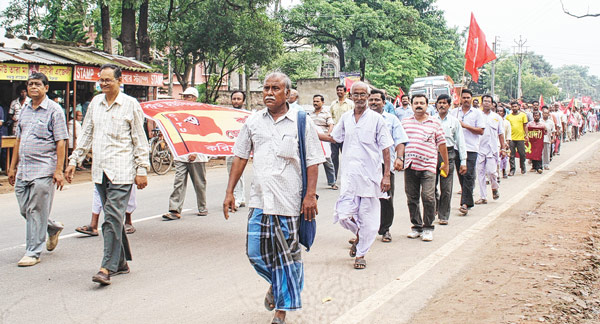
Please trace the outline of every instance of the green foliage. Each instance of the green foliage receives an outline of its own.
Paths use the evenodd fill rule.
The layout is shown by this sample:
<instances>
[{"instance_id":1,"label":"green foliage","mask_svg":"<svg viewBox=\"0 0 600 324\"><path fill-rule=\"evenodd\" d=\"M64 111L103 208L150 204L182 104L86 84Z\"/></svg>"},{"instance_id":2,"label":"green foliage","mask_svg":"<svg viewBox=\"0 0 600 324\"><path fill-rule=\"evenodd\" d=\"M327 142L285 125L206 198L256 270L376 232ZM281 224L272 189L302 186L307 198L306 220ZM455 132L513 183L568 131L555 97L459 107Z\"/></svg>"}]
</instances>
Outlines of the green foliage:
<instances>
[{"instance_id":1,"label":"green foliage","mask_svg":"<svg viewBox=\"0 0 600 324\"><path fill-rule=\"evenodd\" d=\"M597 76L589 74L589 67L585 66L571 65L566 65L555 70L558 85L561 89L561 99L570 99L571 97L586 96L590 96L596 100L600 97L600 80Z\"/></svg>"},{"instance_id":2,"label":"green foliage","mask_svg":"<svg viewBox=\"0 0 600 324\"><path fill-rule=\"evenodd\" d=\"M383 0L342 0L336 1L314 0L305 0L301 4L281 13L279 19L283 27L285 40L294 43L306 42L318 46L335 47L339 55L339 66L342 71L360 71L363 78L365 77L376 86L384 88L391 94L397 94L399 85L406 91L415 77L430 75L447 74L456 79L461 73L464 62L461 46L462 39L456 30L447 28L442 12L433 7L435 0L407 0L403 1Z\"/></svg>"},{"instance_id":3,"label":"green foliage","mask_svg":"<svg viewBox=\"0 0 600 324\"><path fill-rule=\"evenodd\" d=\"M319 76L317 72L319 67L320 67L324 58L323 54L315 50L308 51L292 51L284 53L270 64L262 69L264 75L269 71L278 70L290 77L294 87L295 87L296 81L300 79L315 78ZM262 74L261 79L265 76Z\"/></svg>"},{"instance_id":4,"label":"green foliage","mask_svg":"<svg viewBox=\"0 0 600 324\"><path fill-rule=\"evenodd\" d=\"M168 50L168 55L172 62L177 79L185 88L193 65L202 62L211 76L208 81L207 90L207 101L216 100L218 90L227 75L245 66L260 66L268 64L282 52L282 39L279 25L272 19L267 16L265 7L259 4L248 5L248 1L188 0L173 0L174 6L170 7L169 2L155 1L150 4L150 33L158 48Z\"/></svg>"},{"instance_id":5,"label":"green foliage","mask_svg":"<svg viewBox=\"0 0 600 324\"><path fill-rule=\"evenodd\" d=\"M88 38L86 32L83 28L83 19L76 17L69 17L62 14L58 20L56 32L56 39L60 40L88 44Z\"/></svg>"},{"instance_id":6,"label":"green foliage","mask_svg":"<svg viewBox=\"0 0 600 324\"><path fill-rule=\"evenodd\" d=\"M44 6L48 0L12 0L0 14L0 23L5 29L9 30L16 36L29 34L33 34L40 37L43 29Z\"/></svg>"}]
</instances>

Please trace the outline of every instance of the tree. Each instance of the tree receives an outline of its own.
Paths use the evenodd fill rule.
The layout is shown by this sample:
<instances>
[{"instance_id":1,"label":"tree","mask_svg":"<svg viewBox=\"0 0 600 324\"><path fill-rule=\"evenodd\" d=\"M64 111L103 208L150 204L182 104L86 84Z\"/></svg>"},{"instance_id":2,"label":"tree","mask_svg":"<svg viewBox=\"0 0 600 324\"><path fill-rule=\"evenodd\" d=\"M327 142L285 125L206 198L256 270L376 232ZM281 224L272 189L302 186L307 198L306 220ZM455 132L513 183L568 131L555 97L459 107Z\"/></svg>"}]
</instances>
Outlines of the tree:
<instances>
[{"instance_id":1,"label":"tree","mask_svg":"<svg viewBox=\"0 0 600 324\"><path fill-rule=\"evenodd\" d=\"M123 56L130 57L136 57L136 22L136 10L137 0L122 0L121 32L118 39L121 43L123 50Z\"/></svg>"},{"instance_id":2,"label":"tree","mask_svg":"<svg viewBox=\"0 0 600 324\"><path fill-rule=\"evenodd\" d=\"M387 40L399 45L407 38L425 36L428 28L419 18L419 14L415 9L405 6L402 2L389 0L373 1L364 1L342 0L333 2L321 0L306 0L301 4L289 10L281 12L279 19L282 24L286 40L296 43L305 40L312 44L337 47L339 57L339 63L341 71L361 71L361 80L365 77L367 62L375 58L378 50L377 42Z\"/></svg>"},{"instance_id":3,"label":"tree","mask_svg":"<svg viewBox=\"0 0 600 324\"><path fill-rule=\"evenodd\" d=\"M87 44L88 42L87 32L83 28L83 19L76 16L74 17L69 16L62 14L57 21L58 23L56 30L56 39L66 41L78 43Z\"/></svg>"},{"instance_id":4,"label":"tree","mask_svg":"<svg viewBox=\"0 0 600 324\"><path fill-rule=\"evenodd\" d=\"M315 78L319 76L317 72L322 63L324 58L323 54L316 50L305 50L301 51L289 51L284 53L270 64L262 69L264 75L267 71L278 70L290 77L294 87L298 79Z\"/></svg>"},{"instance_id":5,"label":"tree","mask_svg":"<svg viewBox=\"0 0 600 324\"><path fill-rule=\"evenodd\" d=\"M282 52L282 39L278 24L266 15L266 3L248 1L188 0L173 0L168 3L162 2L150 2L150 19L151 33L159 49L164 49L172 63L174 74L183 88L187 87L193 67L201 62L209 76L206 92L208 101L214 101L218 94L218 90L224 79L234 71L246 66L258 66L267 64Z\"/></svg>"},{"instance_id":6,"label":"tree","mask_svg":"<svg viewBox=\"0 0 600 324\"><path fill-rule=\"evenodd\" d=\"M138 38L139 52L138 59L149 64L151 60L150 51L151 42L148 33L149 4L149 0L142 0L139 12L139 23L137 36Z\"/></svg>"},{"instance_id":7,"label":"tree","mask_svg":"<svg viewBox=\"0 0 600 324\"><path fill-rule=\"evenodd\" d=\"M0 22L7 31L15 35L31 35L35 30L36 36L40 37L43 30L41 27L43 23L43 9L45 0L12 0L5 9L0 13L1 17Z\"/></svg>"},{"instance_id":8,"label":"tree","mask_svg":"<svg viewBox=\"0 0 600 324\"><path fill-rule=\"evenodd\" d=\"M112 37L110 17L110 4L109 0L98 0L98 5L100 8L101 33L102 37L103 51L109 54L112 54Z\"/></svg>"}]
</instances>

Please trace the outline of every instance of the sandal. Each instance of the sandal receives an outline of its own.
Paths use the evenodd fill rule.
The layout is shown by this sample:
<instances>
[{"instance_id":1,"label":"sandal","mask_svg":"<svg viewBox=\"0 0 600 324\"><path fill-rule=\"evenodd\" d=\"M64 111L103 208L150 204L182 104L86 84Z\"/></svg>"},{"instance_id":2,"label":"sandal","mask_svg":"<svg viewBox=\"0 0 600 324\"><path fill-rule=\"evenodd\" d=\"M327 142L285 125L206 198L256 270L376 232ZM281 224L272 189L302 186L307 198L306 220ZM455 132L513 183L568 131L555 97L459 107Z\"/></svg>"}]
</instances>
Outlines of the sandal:
<instances>
[{"instance_id":1,"label":"sandal","mask_svg":"<svg viewBox=\"0 0 600 324\"><path fill-rule=\"evenodd\" d=\"M353 239L349 239L348 242L350 245L354 244L356 240L355 238L351 238Z\"/></svg>"},{"instance_id":2,"label":"sandal","mask_svg":"<svg viewBox=\"0 0 600 324\"><path fill-rule=\"evenodd\" d=\"M78 227L74 230L77 232L91 236L97 236L99 235L96 229L95 233L90 225L85 225L83 226Z\"/></svg>"},{"instance_id":3,"label":"sandal","mask_svg":"<svg viewBox=\"0 0 600 324\"><path fill-rule=\"evenodd\" d=\"M383 234L382 238L382 242L388 243L392 241L392 237L390 232L388 231L384 234Z\"/></svg>"},{"instance_id":4,"label":"sandal","mask_svg":"<svg viewBox=\"0 0 600 324\"><path fill-rule=\"evenodd\" d=\"M475 204L487 204L487 200L482 198L476 201L475 200Z\"/></svg>"},{"instance_id":5,"label":"sandal","mask_svg":"<svg viewBox=\"0 0 600 324\"><path fill-rule=\"evenodd\" d=\"M332 184L334 185L331 185L331 189L334 190L338 190L339 188L336 184Z\"/></svg>"},{"instance_id":6,"label":"sandal","mask_svg":"<svg viewBox=\"0 0 600 324\"><path fill-rule=\"evenodd\" d=\"M176 220L181 218L181 215L177 213L171 212L161 215L163 219L168 221L169 220Z\"/></svg>"},{"instance_id":7,"label":"sandal","mask_svg":"<svg viewBox=\"0 0 600 324\"><path fill-rule=\"evenodd\" d=\"M365 257L355 258L354 269L360 270L366 268L366 260L363 258Z\"/></svg>"},{"instance_id":8,"label":"sandal","mask_svg":"<svg viewBox=\"0 0 600 324\"><path fill-rule=\"evenodd\" d=\"M136 228L132 225L130 224L126 224L124 225L125 233L128 234L132 234L136 232Z\"/></svg>"},{"instance_id":9,"label":"sandal","mask_svg":"<svg viewBox=\"0 0 600 324\"><path fill-rule=\"evenodd\" d=\"M468 211L468 209L466 205L462 205L459 209L459 211L462 215L463 216L467 215Z\"/></svg>"},{"instance_id":10,"label":"sandal","mask_svg":"<svg viewBox=\"0 0 600 324\"><path fill-rule=\"evenodd\" d=\"M285 319L283 319L278 317L274 317L271 323L272 324L285 324Z\"/></svg>"},{"instance_id":11,"label":"sandal","mask_svg":"<svg viewBox=\"0 0 600 324\"><path fill-rule=\"evenodd\" d=\"M357 245L359 241L359 238L358 238L354 240L354 244L353 242L349 252L350 257L355 257L356 255L357 249Z\"/></svg>"},{"instance_id":12,"label":"sandal","mask_svg":"<svg viewBox=\"0 0 600 324\"><path fill-rule=\"evenodd\" d=\"M264 304L265 308L269 311L273 311L275 309L275 305L274 298L272 291L272 286L270 286L268 290L264 300Z\"/></svg>"}]
</instances>

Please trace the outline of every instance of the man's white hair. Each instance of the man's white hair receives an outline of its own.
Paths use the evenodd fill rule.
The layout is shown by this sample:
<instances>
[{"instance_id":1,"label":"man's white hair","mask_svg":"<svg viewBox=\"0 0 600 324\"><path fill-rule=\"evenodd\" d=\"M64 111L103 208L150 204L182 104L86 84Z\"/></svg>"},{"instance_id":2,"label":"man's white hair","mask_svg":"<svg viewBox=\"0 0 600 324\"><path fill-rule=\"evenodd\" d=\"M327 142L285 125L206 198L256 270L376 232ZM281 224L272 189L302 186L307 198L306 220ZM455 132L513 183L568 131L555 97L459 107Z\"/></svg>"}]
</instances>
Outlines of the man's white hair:
<instances>
[{"instance_id":1,"label":"man's white hair","mask_svg":"<svg viewBox=\"0 0 600 324\"><path fill-rule=\"evenodd\" d=\"M354 92L354 88L358 85L364 85L367 89L367 93L370 94L371 92L371 87L367 84L366 83L361 81L356 81L358 82L354 82L351 87L350 92L352 95Z\"/></svg>"},{"instance_id":2,"label":"man's white hair","mask_svg":"<svg viewBox=\"0 0 600 324\"><path fill-rule=\"evenodd\" d=\"M292 83L289 77L285 74L281 72L276 71L270 73L265 76L265 81L273 77L282 78L283 78L284 84L285 82L286 89L290 90L292 86Z\"/></svg>"}]
</instances>

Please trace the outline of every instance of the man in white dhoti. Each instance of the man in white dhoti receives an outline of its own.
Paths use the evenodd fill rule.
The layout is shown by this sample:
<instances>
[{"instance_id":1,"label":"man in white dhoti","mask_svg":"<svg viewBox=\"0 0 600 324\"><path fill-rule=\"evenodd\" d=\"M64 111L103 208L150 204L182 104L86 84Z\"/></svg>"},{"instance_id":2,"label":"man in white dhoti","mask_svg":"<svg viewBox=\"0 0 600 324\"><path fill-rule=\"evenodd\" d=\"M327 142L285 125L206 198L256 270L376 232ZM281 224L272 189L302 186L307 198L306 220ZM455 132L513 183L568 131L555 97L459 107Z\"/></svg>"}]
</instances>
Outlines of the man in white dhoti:
<instances>
[{"instance_id":1,"label":"man in white dhoti","mask_svg":"<svg viewBox=\"0 0 600 324\"><path fill-rule=\"evenodd\" d=\"M357 236L350 250L350 256L355 257L354 269L363 269L367 266L364 257L376 238L380 223L380 205L379 198L385 197L385 193L390 189L390 153L388 149L395 144L382 116L366 106L370 92L369 86L362 82L356 82L351 89L351 96L355 104L354 109L343 114L331 135L319 134L320 139L344 144L340 169L340 197L335 205L334 220ZM384 164L382 171L381 156Z\"/></svg>"}]
</instances>

